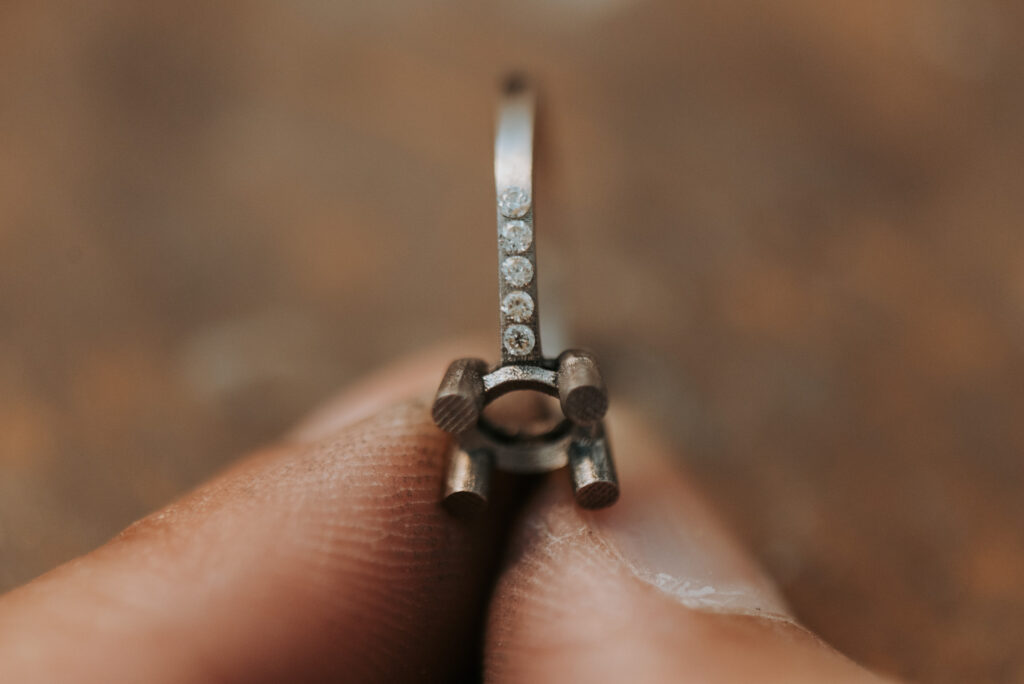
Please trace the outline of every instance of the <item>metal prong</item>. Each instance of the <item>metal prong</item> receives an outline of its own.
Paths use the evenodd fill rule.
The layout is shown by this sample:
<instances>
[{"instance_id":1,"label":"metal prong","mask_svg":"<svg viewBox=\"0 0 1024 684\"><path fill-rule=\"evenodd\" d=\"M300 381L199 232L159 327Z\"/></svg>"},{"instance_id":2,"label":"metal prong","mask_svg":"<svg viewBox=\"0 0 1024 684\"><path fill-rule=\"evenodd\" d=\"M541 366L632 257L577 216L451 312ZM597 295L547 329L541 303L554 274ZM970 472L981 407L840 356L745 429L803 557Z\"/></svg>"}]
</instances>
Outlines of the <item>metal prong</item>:
<instances>
[{"instance_id":1,"label":"metal prong","mask_svg":"<svg viewBox=\"0 0 1024 684\"><path fill-rule=\"evenodd\" d=\"M432 408L432 416L436 425L447 432L458 434L475 425L483 408L484 398L483 375L488 371L484 361L477 359L467 358L456 360L450 364L439 386Z\"/></svg>"},{"instance_id":2,"label":"metal prong","mask_svg":"<svg viewBox=\"0 0 1024 684\"><path fill-rule=\"evenodd\" d=\"M607 390L596 361L590 353L578 350L567 350L559 357L559 375L558 380L560 404L566 417L578 424L589 425L601 420L604 416L608 407Z\"/></svg>"},{"instance_id":3,"label":"metal prong","mask_svg":"<svg viewBox=\"0 0 1024 684\"><path fill-rule=\"evenodd\" d=\"M446 481L444 504L450 511L461 516L472 516L483 510L487 503L487 495L494 457L486 450L473 450L468 452L455 445L452 451Z\"/></svg>"},{"instance_id":4,"label":"metal prong","mask_svg":"<svg viewBox=\"0 0 1024 684\"><path fill-rule=\"evenodd\" d=\"M601 429L596 429L597 436L590 438L576 438L569 444L569 464L576 502L581 508L594 509L606 507L614 503L619 498L619 485L608 443Z\"/></svg>"}]
</instances>

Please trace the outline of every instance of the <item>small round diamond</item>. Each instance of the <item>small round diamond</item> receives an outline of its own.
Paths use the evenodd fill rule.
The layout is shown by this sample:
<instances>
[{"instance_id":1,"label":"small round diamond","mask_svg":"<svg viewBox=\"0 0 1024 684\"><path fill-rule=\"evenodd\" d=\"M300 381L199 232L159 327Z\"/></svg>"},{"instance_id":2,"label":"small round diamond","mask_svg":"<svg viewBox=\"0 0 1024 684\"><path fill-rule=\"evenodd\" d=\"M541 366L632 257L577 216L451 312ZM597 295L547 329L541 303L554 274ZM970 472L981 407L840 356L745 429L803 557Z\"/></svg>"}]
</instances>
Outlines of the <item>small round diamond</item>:
<instances>
[{"instance_id":1,"label":"small round diamond","mask_svg":"<svg viewBox=\"0 0 1024 684\"><path fill-rule=\"evenodd\" d=\"M535 343L535 337L533 332L529 327L522 325L510 325L505 330L503 337L504 346L509 353L516 356L521 356L529 354L534 349Z\"/></svg>"},{"instance_id":2,"label":"small round diamond","mask_svg":"<svg viewBox=\"0 0 1024 684\"><path fill-rule=\"evenodd\" d=\"M501 232L502 244L507 251L517 253L521 253L530 248L533 237L533 231L529 224L520 220L514 220L506 223L502 228Z\"/></svg>"},{"instance_id":3,"label":"small round diamond","mask_svg":"<svg viewBox=\"0 0 1024 684\"><path fill-rule=\"evenodd\" d=\"M505 259L501 267L502 273L509 284L515 287L523 287L530 283L533 277L533 266L529 259L519 256L514 256Z\"/></svg>"},{"instance_id":4,"label":"small round diamond","mask_svg":"<svg viewBox=\"0 0 1024 684\"><path fill-rule=\"evenodd\" d=\"M520 291L514 291L505 296L502 302L501 308L504 314L511 320L517 323L522 323L527 321L532 317L534 310L534 301L528 293Z\"/></svg>"},{"instance_id":5,"label":"small round diamond","mask_svg":"<svg viewBox=\"0 0 1024 684\"><path fill-rule=\"evenodd\" d=\"M525 215L529 211L531 204L530 194L525 189L517 187L510 187L503 191L500 196L498 202L500 212L505 216L511 218L519 218Z\"/></svg>"}]
</instances>

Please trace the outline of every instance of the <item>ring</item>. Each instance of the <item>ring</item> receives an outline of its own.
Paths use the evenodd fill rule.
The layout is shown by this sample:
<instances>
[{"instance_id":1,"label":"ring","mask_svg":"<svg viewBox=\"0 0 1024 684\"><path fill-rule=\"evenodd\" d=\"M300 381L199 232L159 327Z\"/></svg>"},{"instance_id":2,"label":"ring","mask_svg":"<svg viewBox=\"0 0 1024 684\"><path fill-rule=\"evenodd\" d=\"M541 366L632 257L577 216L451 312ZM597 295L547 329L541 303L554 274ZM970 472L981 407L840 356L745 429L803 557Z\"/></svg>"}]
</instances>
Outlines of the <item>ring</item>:
<instances>
[{"instance_id":1,"label":"ring","mask_svg":"<svg viewBox=\"0 0 1024 684\"><path fill-rule=\"evenodd\" d=\"M566 350L555 358L544 357L541 348L536 254L537 250L533 200L533 144L535 95L522 79L513 77L506 82L499 111L495 148L495 160L501 361L493 367L478 358L455 359L445 372L433 402L432 417L437 426L456 437L445 480L444 503L451 511L461 514L477 512L485 506L492 472L495 468L512 473L543 473L568 465L577 505L589 509L607 507L619 498L619 486L603 422L608 405L608 393L595 357L585 350ZM563 420L540 436L513 432L491 423L483 414L484 407L507 393L521 390L539 392L559 399Z\"/></svg>"}]
</instances>

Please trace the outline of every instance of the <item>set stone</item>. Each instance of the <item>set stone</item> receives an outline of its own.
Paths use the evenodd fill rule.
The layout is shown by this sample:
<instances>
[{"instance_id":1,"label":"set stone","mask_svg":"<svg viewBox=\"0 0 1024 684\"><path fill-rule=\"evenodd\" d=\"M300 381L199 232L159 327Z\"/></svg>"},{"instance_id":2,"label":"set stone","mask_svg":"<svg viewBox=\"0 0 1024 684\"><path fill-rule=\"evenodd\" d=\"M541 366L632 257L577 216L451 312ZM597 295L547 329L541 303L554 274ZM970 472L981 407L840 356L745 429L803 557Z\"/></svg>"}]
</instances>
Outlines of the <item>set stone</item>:
<instances>
[{"instance_id":1,"label":"set stone","mask_svg":"<svg viewBox=\"0 0 1024 684\"><path fill-rule=\"evenodd\" d=\"M529 327L522 325L510 325L505 330L503 337L503 342L506 349L510 354L517 356L523 356L528 354L534 349L535 343L535 337L533 332Z\"/></svg>"},{"instance_id":2,"label":"set stone","mask_svg":"<svg viewBox=\"0 0 1024 684\"><path fill-rule=\"evenodd\" d=\"M502 228L501 235L504 250L515 253L521 253L529 249L532 243L533 237L533 231L529 224L521 220L508 221Z\"/></svg>"},{"instance_id":3,"label":"set stone","mask_svg":"<svg viewBox=\"0 0 1024 684\"><path fill-rule=\"evenodd\" d=\"M528 356L534 349L537 342L532 328L521 324L531 320L535 307L534 301L528 293L519 290L508 293L503 299L501 306L503 313L512 324L505 328L502 337L504 347L510 356ZM505 252L522 253L530 249L533 241L533 231L528 222L520 220L509 220L501 227L500 234L501 246ZM508 286L516 288L526 287L534 278L534 268L530 259L523 256L509 256L501 263L501 273ZM527 215L531 207L530 193L519 187L509 187L502 192L498 200L499 212L508 219L518 219Z\"/></svg>"},{"instance_id":4,"label":"set stone","mask_svg":"<svg viewBox=\"0 0 1024 684\"><path fill-rule=\"evenodd\" d=\"M530 210L531 201L529 192L522 188L514 186L506 189L501 194L498 201L499 209L502 215L509 218L519 218L525 215Z\"/></svg>"},{"instance_id":5,"label":"set stone","mask_svg":"<svg viewBox=\"0 0 1024 684\"><path fill-rule=\"evenodd\" d=\"M534 302L532 298L528 293L520 291L514 291L505 296L501 304L502 311L509 319L517 323L523 323L530 320L534 311Z\"/></svg>"},{"instance_id":6,"label":"set stone","mask_svg":"<svg viewBox=\"0 0 1024 684\"><path fill-rule=\"evenodd\" d=\"M529 284L533 278L533 266L529 259L521 256L513 256L505 259L501 266L501 270L504 277L509 284L514 287L523 287Z\"/></svg>"}]
</instances>

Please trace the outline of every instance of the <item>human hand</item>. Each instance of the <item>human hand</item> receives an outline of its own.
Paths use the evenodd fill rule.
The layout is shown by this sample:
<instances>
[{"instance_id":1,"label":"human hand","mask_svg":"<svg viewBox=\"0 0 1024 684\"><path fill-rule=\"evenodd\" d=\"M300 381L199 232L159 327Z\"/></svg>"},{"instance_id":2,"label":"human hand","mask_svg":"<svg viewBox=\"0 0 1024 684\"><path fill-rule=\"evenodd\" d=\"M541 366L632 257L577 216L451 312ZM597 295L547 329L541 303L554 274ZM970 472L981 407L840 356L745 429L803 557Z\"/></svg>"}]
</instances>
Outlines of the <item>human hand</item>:
<instances>
[{"instance_id":1,"label":"human hand","mask_svg":"<svg viewBox=\"0 0 1024 684\"><path fill-rule=\"evenodd\" d=\"M667 448L640 422L615 406L610 413L623 489L621 501L608 510L589 512L575 507L567 477L547 477L520 510L514 484L477 521L454 519L437 504L450 440L429 421L429 396L453 351L449 349L406 361L355 387L278 444L253 455L165 509L139 521L104 546L0 597L0 682L74 682L443 681L480 675L493 682L858 682L878 679L831 649L791 618L771 583L733 541L666 456Z\"/></svg>"}]
</instances>

